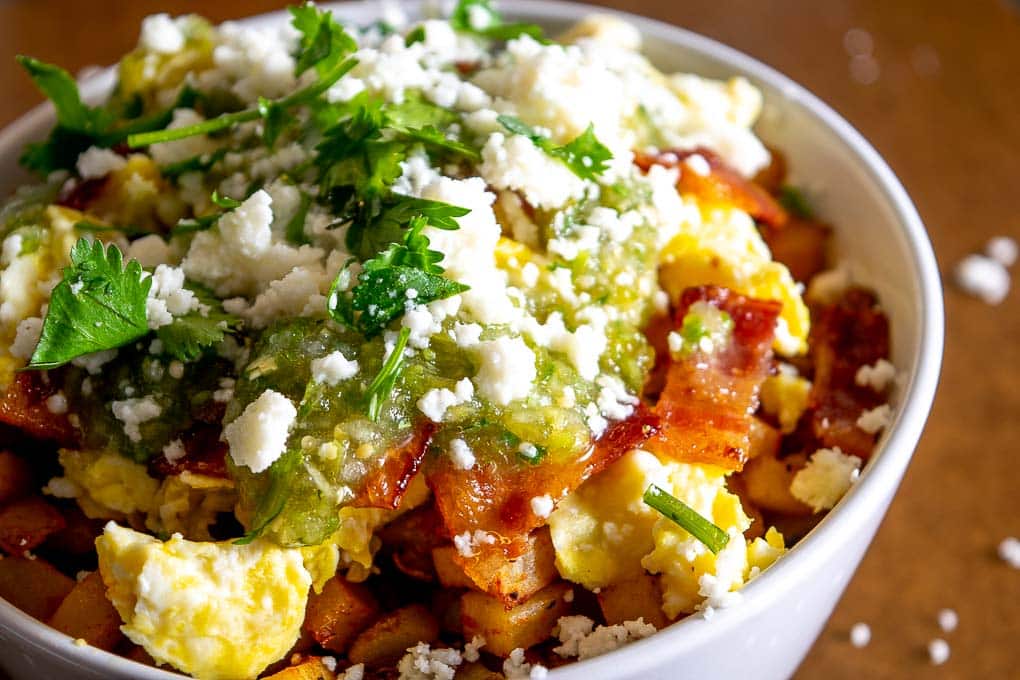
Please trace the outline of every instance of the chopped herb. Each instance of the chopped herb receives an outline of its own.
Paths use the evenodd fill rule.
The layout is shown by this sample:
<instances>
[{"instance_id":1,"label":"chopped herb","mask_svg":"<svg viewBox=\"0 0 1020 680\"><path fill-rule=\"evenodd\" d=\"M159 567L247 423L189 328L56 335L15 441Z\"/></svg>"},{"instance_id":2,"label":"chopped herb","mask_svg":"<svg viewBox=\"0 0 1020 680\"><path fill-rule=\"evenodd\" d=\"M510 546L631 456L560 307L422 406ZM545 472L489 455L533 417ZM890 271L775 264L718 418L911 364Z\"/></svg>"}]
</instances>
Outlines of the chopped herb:
<instances>
[{"instance_id":1,"label":"chopped herb","mask_svg":"<svg viewBox=\"0 0 1020 680\"><path fill-rule=\"evenodd\" d=\"M781 188L778 198L780 205L791 214L800 219L812 219L814 215L813 209L801 190L792 186L786 185Z\"/></svg>"},{"instance_id":2,"label":"chopped herb","mask_svg":"<svg viewBox=\"0 0 1020 680\"><path fill-rule=\"evenodd\" d=\"M192 284L188 286L206 309L194 311L174 318L173 322L156 330L156 334L163 343L166 352L182 361L195 361L207 350L222 341L226 333L240 325L240 319L224 311L221 302L209 291L203 287Z\"/></svg>"},{"instance_id":3,"label":"chopped herb","mask_svg":"<svg viewBox=\"0 0 1020 680\"><path fill-rule=\"evenodd\" d=\"M508 41L526 34L537 40L544 42L542 27L533 24L515 23L504 23L501 15L493 6L491 0L460 0L454 9L450 17L450 24L457 31L493 40Z\"/></svg>"},{"instance_id":4,"label":"chopped herb","mask_svg":"<svg viewBox=\"0 0 1020 680\"><path fill-rule=\"evenodd\" d=\"M544 447L528 443L518 445L517 454L520 459L532 465L537 465L545 458L547 451ZM518 442L520 441L518 437Z\"/></svg>"},{"instance_id":5,"label":"chopped herb","mask_svg":"<svg viewBox=\"0 0 1020 680\"><path fill-rule=\"evenodd\" d=\"M171 230L171 236L207 230L216 224L226 213L239 207L243 202L221 195L215 190L210 197L211 202L215 205L225 209L224 212L213 213L188 220L180 220Z\"/></svg>"},{"instance_id":6,"label":"chopped herb","mask_svg":"<svg viewBox=\"0 0 1020 680\"><path fill-rule=\"evenodd\" d=\"M260 498L251 521L251 529L244 536L233 541L234 545L248 545L262 534L265 530L282 512L290 495L291 481L301 461L300 450L288 450L275 461L265 473L268 478L268 485L266 493Z\"/></svg>"},{"instance_id":7,"label":"chopped herb","mask_svg":"<svg viewBox=\"0 0 1020 680\"><path fill-rule=\"evenodd\" d=\"M580 178L595 181L599 175L608 169L608 161L613 158L612 153L595 137L593 125L590 124L584 132L566 145L558 145L516 117L501 114L497 119L509 132L526 137L547 154L561 161Z\"/></svg>"},{"instance_id":8,"label":"chopped herb","mask_svg":"<svg viewBox=\"0 0 1020 680\"><path fill-rule=\"evenodd\" d=\"M292 18L292 25L301 35L298 51L296 55L296 75L300 75L310 68L315 67L320 76L327 74L347 55L356 51L357 45L353 38L335 21L330 11L319 10L313 3L307 2L299 6L293 6L288 8Z\"/></svg>"},{"instance_id":9,"label":"chopped herb","mask_svg":"<svg viewBox=\"0 0 1020 680\"><path fill-rule=\"evenodd\" d=\"M177 177L188 172L204 172L209 170L213 165L224 157L230 150L226 148L222 148L212 153L192 157L162 167L160 171L163 176L168 178Z\"/></svg>"},{"instance_id":10,"label":"chopped herb","mask_svg":"<svg viewBox=\"0 0 1020 680\"><path fill-rule=\"evenodd\" d=\"M716 554L728 544L729 535L719 527L706 519L684 503L656 485L652 484L644 492L643 499L644 503L656 510L688 532L695 538L706 546L712 553Z\"/></svg>"},{"instance_id":11,"label":"chopped herb","mask_svg":"<svg viewBox=\"0 0 1020 680\"><path fill-rule=\"evenodd\" d=\"M404 228L415 215L423 216L431 227L446 230L454 230L458 228L456 218L463 217L469 213L468 209L437 201L406 196L394 193L381 200L365 205L363 210L357 214L348 229L346 237L346 244L350 252L362 260L367 260L386 248L392 243L400 243L405 236Z\"/></svg>"},{"instance_id":12,"label":"chopped herb","mask_svg":"<svg viewBox=\"0 0 1020 680\"><path fill-rule=\"evenodd\" d=\"M402 328L398 335L394 346L390 354L386 359L378 374L366 390L367 414L371 421L377 421L383 405L388 398L403 367L404 351L408 341L410 332L408 328Z\"/></svg>"},{"instance_id":13,"label":"chopped herb","mask_svg":"<svg viewBox=\"0 0 1020 680\"><path fill-rule=\"evenodd\" d=\"M151 283L151 277L142 278L142 269L137 261L129 261L125 266L120 249L114 244L105 249L102 243L81 238L71 250L71 266L64 269L62 281L54 288L39 342L29 364L28 369L50 369L64 364L79 356L122 346L149 334L146 313L146 302Z\"/></svg>"},{"instance_id":14,"label":"chopped herb","mask_svg":"<svg viewBox=\"0 0 1020 680\"><path fill-rule=\"evenodd\" d=\"M419 25L407 34L405 41L405 46L408 47L419 42L424 42L426 37L424 25Z\"/></svg>"},{"instance_id":15,"label":"chopped herb","mask_svg":"<svg viewBox=\"0 0 1020 680\"><path fill-rule=\"evenodd\" d=\"M376 257L365 262L357 283L350 291L344 290L349 283L349 270L346 266L335 280L328 299L328 311L336 321L355 328L368 337L380 334L390 322L405 312L409 304L424 304L449 297L467 290L466 286L442 276L443 268L437 264L443 257L442 253L429 249L429 239L421 232L429 223L427 218L420 216L412 217L403 244L393 243Z\"/></svg>"},{"instance_id":16,"label":"chopped herb","mask_svg":"<svg viewBox=\"0 0 1020 680\"><path fill-rule=\"evenodd\" d=\"M307 192L301 192L301 200L298 208L294 215L288 222L285 229L285 237L291 244L300 245L310 243L310 240L305 233L304 229L306 220L312 202L312 198Z\"/></svg>"},{"instance_id":17,"label":"chopped herb","mask_svg":"<svg viewBox=\"0 0 1020 680\"><path fill-rule=\"evenodd\" d=\"M232 210L238 208L242 203L241 201L225 196L220 195L218 191L214 190L210 197L211 202L219 207Z\"/></svg>"},{"instance_id":18,"label":"chopped herb","mask_svg":"<svg viewBox=\"0 0 1020 680\"><path fill-rule=\"evenodd\" d=\"M711 352L727 344L731 338L734 326L733 318L725 311L700 300L692 305L682 319L680 330L669 334L669 348L674 354L687 355L695 351Z\"/></svg>"}]
</instances>

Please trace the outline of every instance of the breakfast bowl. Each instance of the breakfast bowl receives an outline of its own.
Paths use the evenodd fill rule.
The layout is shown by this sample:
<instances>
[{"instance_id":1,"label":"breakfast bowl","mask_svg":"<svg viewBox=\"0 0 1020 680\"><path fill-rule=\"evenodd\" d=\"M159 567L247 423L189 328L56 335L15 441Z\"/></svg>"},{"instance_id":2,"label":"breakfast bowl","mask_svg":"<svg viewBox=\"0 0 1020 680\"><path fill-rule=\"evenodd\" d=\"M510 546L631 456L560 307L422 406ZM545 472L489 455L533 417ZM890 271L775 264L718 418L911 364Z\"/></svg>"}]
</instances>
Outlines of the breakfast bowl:
<instances>
[{"instance_id":1,"label":"breakfast bowl","mask_svg":"<svg viewBox=\"0 0 1020 680\"><path fill-rule=\"evenodd\" d=\"M754 131L770 148L782 149L791 169L791 183L801 186L820 216L834 225L834 249L844 277L875 292L891 328L890 358L899 371L891 396L892 416L866 466L842 500L784 556L741 589L739 600L730 606L687 617L646 638L600 656L548 671L552 678L783 678L791 676L817 637L864 554L891 501L919 439L934 395L942 354L943 316L939 274L924 227L899 181L878 154L846 121L801 87L756 60L706 38L663 23L616 12L641 33L643 54L665 72L687 72L713 78L742 76L763 93L763 110ZM122 678L169 678L181 675L137 663L76 642L0 599L0 665L17 680L32 677ZM0 132L0 195L6 196L26 178L16 163L25 144L43 138L55 119L51 107L40 107ZM608 12L577 3L522 1L504 4L504 15L510 20L538 24L554 35L594 12ZM365 25L379 18L377 2L355 2L331 6L341 20ZM97 103L106 96L114 81L112 69L87 80L80 85L84 100ZM244 20L253 26L286 22L284 12Z\"/></svg>"}]
</instances>

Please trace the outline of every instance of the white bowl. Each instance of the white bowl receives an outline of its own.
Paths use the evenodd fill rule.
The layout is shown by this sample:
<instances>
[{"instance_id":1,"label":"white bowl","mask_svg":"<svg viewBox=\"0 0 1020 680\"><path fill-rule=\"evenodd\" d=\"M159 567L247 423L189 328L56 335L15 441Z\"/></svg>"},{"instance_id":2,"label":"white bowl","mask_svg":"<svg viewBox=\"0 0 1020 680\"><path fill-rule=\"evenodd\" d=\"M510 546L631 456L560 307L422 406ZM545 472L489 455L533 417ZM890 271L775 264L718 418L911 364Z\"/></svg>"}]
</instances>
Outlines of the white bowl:
<instances>
[{"instance_id":1,"label":"white bowl","mask_svg":"<svg viewBox=\"0 0 1020 680\"><path fill-rule=\"evenodd\" d=\"M552 671L555 680L718 678L784 679L792 675L822 628L859 563L889 505L922 432L936 388L943 346L943 309L939 273L923 224L899 181L878 154L844 119L800 86L752 58L706 38L658 21L621 14L643 32L646 54L664 71L684 70L713 77L745 76L765 93L765 112L757 129L763 140L787 154L794 182L805 186L820 214L835 225L838 251L857 281L876 290L891 323L893 360L904 376L895 396L896 416L856 485L827 517L775 565L744 588L740 605L719 611L710 621L696 615L614 653ZM0 600L0 664L17 680L57 677L156 680L182 676L144 666L96 649L76 646L71 640ZM24 143L42 137L53 122L52 108L45 104L0 132L0 197L25 178L15 164ZM503 3L504 14L514 20L535 22L554 32L601 8L569 3L523 0ZM335 6L338 16L358 23L377 19L378 3L359 2ZM113 81L109 71L83 84L83 93L92 101L101 98ZM281 21L282 12L250 19L254 22Z\"/></svg>"}]
</instances>

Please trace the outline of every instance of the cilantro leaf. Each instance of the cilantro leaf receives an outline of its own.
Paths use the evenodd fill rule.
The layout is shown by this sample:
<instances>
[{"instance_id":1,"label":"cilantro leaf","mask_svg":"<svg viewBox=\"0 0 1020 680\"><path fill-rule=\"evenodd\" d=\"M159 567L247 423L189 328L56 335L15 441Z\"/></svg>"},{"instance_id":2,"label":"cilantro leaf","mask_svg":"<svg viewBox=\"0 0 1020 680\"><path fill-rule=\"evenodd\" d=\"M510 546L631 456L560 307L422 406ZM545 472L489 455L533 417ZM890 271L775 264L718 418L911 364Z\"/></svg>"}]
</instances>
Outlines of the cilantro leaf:
<instances>
[{"instance_id":1,"label":"cilantro leaf","mask_svg":"<svg viewBox=\"0 0 1020 680\"><path fill-rule=\"evenodd\" d=\"M307 2L299 6L293 6L289 8L292 18L292 25L301 35L298 52L296 56L296 75L300 75L310 68L315 67L320 76L330 71L347 55L357 50L357 44L333 18L332 12L319 10L313 3Z\"/></svg>"},{"instance_id":2,"label":"cilantro leaf","mask_svg":"<svg viewBox=\"0 0 1020 680\"><path fill-rule=\"evenodd\" d=\"M450 23L454 30L493 40L509 41L522 35L526 34L537 40L544 41L542 28L534 24L514 23L504 23L501 15L493 6L491 0L459 0L450 17Z\"/></svg>"},{"instance_id":3,"label":"cilantro leaf","mask_svg":"<svg viewBox=\"0 0 1020 680\"><path fill-rule=\"evenodd\" d=\"M172 236L205 230L211 228L227 213L241 206L242 202L226 196L222 196L215 190L210 197L210 202L219 207L224 208L224 212L213 213L189 219L181 219L171 230Z\"/></svg>"},{"instance_id":4,"label":"cilantro leaf","mask_svg":"<svg viewBox=\"0 0 1020 680\"><path fill-rule=\"evenodd\" d=\"M563 163L580 178L595 181L599 175L608 169L608 161L613 158L611 151L595 137L593 125L589 125L583 133L565 145L559 145L519 119L508 115L499 115L498 120L505 129L512 133L526 137L532 141L534 145Z\"/></svg>"},{"instance_id":5,"label":"cilantro leaf","mask_svg":"<svg viewBox=\"0 0 1020 680\"><path fill-rule=\"evenodd\" d=\"M366 210L357 215L347 231L346 242L349 251L363 261L367 260L386 248L389 244L401 242L405 237L404 226L416 215L420 215L426 219L429 225L439 229L452 230L459 228L456 218L462 217L470 212L468 209L433 200L417 198L394 193L370 206L366 206Z\"/></svg>"},{"instance_id":6,"label":"cilantro leaf","mask_svg":"<svg viewBox=\"0 0 1020 680\"><path fill-rule=\"evenodd\" d=\"M64 269L62 281L54 288L38 345L28 365L28 369L46 369L58 367L81 355L122 346L149 334L146 313L146 302L152 278L142 278L142 268L136 260L124 265L121 251L113 244L104 250L104 244L83 239L78 240L71 252L71 266Z\"/></svg>"},{"instance_id":7,"label":"cilantro leaf","mask_svg":"<svg viewBox=\"0 0 1020 680\"><path fill-rule=\"evenodd\" d=\"M166 352L179 360L187 362L196 360L207 350L220 342L226 333L238 327L240 323L239 318L224 311L221 302L207 289L201 286L189 283L187 287L193 292L204 307L184 315L175 317L171 323L156 330L157 337L162 341Z\"/></svg>"},{"instance_id":8,"label":"cilantro leaf","mask_svg":"<svg viewBox=\"0 0 1020 680\"><path fill-rule=\"evenodd\" d=\"M304 230L306 220L312 201L311 195L303 191L301 193L301 201L297 210L294 215L288 222L285 228L285 236L288 242L297 245L311 243Z\"/></svg>"},{"instance_id":9,"label":"cilantro leaf","mask_svg":"<svg viewBox=\"0 0 1020 680\"><path fill-rule=\"evenodd\" d=\"M30 170L46 174L57 169L73 168L80 153L96 143L112 122L112 116L102 108L89 107L82 102L76 82L64 69L20 54L16 59L25 69L37 87L52 101L56 111L57 124L46 141L29 145L20 160L21 164Z\"/></svg>"},{"instance_id":10,"label":"cilantro leaf","mask_svg":"<svg viewBox=\"0 0 1020 680\"><path fill-rule=\"evenodd\" d=\"M334 282L327 303L329 313L336 321L355 328L369 338L381 333L390 322L405 312L409 304L422 304L449 297L467 290L467 286L441 276L444 269L437 264L443 257L442 253L429 249L430 241L421 231L430 223L426 217L419 215L412 218L402 243L393 243L376 257L365 262L357 283L350 291L344 290L349 283L349 269L345 267Z\"/></svg>"}]
</instances>

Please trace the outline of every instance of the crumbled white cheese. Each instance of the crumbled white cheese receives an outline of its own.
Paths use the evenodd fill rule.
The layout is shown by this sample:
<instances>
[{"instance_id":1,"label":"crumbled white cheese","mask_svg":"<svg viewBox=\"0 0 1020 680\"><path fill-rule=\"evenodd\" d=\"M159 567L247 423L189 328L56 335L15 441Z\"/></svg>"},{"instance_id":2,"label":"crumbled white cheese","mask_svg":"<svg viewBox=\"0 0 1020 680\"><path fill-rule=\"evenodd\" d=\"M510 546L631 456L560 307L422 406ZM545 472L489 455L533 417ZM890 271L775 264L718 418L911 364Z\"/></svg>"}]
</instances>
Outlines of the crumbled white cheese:
<instances>
[{"instance_id":1,"label":"crumbled white cheese","mask_svg":"<svg viewBox=\"0 0 1020 680\"><path fill-rule=\"evenodd\" d=\"M155 162L162 167L214 152L217 148L217 143L205 135L195 135L178 140L154 144L149 147L149 152ZM193 126L204 121L204 117L192 109L184 108L179 108L174 110L172 119L167 129L176 129Z\"/></svg>"},{"instance_id":2,"label":"crumbled white cheese","mask_svg":"<svg viewBox=\"0 0 1020 680\"><path fill-rule=\"evenodd\" d=\"M269 468L271 464L281 456L285 450L289 432L297 417L297 410L289 398L273 390L265 390L255 401L249 404L241 415L224 428L223 437L228 443L231 457L235 464L248 467L256 474Z\"/></svg>"},{"instance_id":3,"label":"crumbled white cheese","mask_svg":"<svg viewBox=\"0 0 1020 680\"><path fill-rule=\"evenodd\" d=\"M685 170L688 170L699 176L708 176L711 172L711 168L707 160L701 154L693 154L685 159L683 164Z\"/></svg>"},{"instance_id":4,"label":"crumbled white cheese","mask_svg":"<svg viewBox=\"0 0 1020 680\"><path fill-rule=\"evenodd\" d=\"M860 622L853 625L850 631L850 640L852 645L857 648L862 648L867 646L871 639L871 630L867 623Z\"/></svg>"},{"instance_id":5,"label":"crumbled white cheese","mask_svg":"<svg viewBox=\"0 0 1020 680\"><path fill-rule=\"evenodd\" d=\"M420 641L415 647L409 648L398 664L399 680L451 680L455 677L456 669L463 661L463 657L459 651L450 648L430 649L430 644Z\"/></svg>"},{"instance_id":6,"label":"crumbled white cheese","mask_svg":"<svg viewBox=\"0 0 1020 680\"><path fill-rule=\"evenodd\" d=\"M474 380L478 393L495 404L504 406L517 399L521 399L529 394L537 374L534 353L521 338L511 338L503 336L491 341L481 342L473 347L480 365Z\"/></svg>"},{"instance_id":7,"label":"crumbled white cheese","mask_svg":"<svg viewBox=\"0 0 1020 680\"><path fill-rule=\"evenodd\" d=\"M482 530L475 530L474 532L466 531L453 537L453 543L459 554L464 557L470 557L475 555L478 548L483 545L492 545L496 543L496 536Z\"/></svg>"},{"instance_id":8,"label":"crumbled white cheese","mask_svg":"<svg viewBox=\"0 0 1020 680\"><path fill-rule=\"evenodd\" d=\"M117 354L117 349L110 349L87 354L74 358L71 362L74 366L85 369L90 375L98 375L101 371L103 366L114 359Z\"/></svg>"},{"instance_id":9,"label":"crumbled white cheese","mask_svg":"<svg viewBox=\"0 0 1020 680\"><path fill-rule=\"evenodd\" d=\"M883 404L873 409L867 410L862 413L857 420L856 424L860 429L869 434L874 434L889 427L892 423L893 415L891 407L887 404Z\"/></svg>"},{"instance_id":10,"label":"crumbled white cheese","mask_svg":"<svg viewBox=\"0 0 1020 680\"><path fill-rule=\"evenodd\" d=\"M58 498L75 498L79 496L81 492L81 488L73 481L66 477L54 477L42 489L43 493Z\"/></svg>"},{"instance_id":11,"label":"crumbled white cheese","mask_svg":"<svg viewBox=\"0 0 1020 680\"><path fill-rule=\"evenodd\" d=\"M186 454L186 450L181 439L175 439L165 446L163 447L162 452L168 462L173 463L183 458Z\"/></svg>"},{"instance_id":12,"label":"crumbled white cheese","mask_svg":"<svg viewBox=\"0 0 1020 680\"><path fill-rule=\"evenodd\" d=\"M139 398L132 398L112 402L111 406L114 416L122 422L126 436L133 442L137 443L141 441L140 425L161 415L162 409L151 395Z\"/></svg>"},{"instance_id":13,"label":"crumbled white cheese","mask_svg":"<svg viewBox=\"0 0 1020 680\"><path fill-rule=\"evenodd\" d=\"M11 355L17 358L24 359L29 359L34 352L40 338L43 326L43 319L36 317L29 317L18 322L15 339L9 350Z\"/></svg>"},{"instance_id":14,"label":"crumbled white cheese","mask_svg":"<svg viewBox=\"0 0 1020 680\"><path fill-rule=\"evenodd\" d=\"M142 49L161 54L172 54L180 51L185 46L185 37L178 22L165 13L160 13L146 17L142 22L141 33L139 40L139 45Z\"/></svg>"},{"instance_id":15,"label":"crumbled white cheese","mask_svg":"<svg viewBox=\"0 0 1020 680\"><path fill-rule=\"evenodd\" d=\"M635 406L641 402L636 395L630 394L621 380L611 375L602 375L595 382L600 388L596 401L602 416L611 421L624 420L632 414Z\"/></svg>"},{"instance_id":16,"label":"crumbled white cheese","mask_svg":"<svg viewBox=\"0 0 1020 680\"><path fill-rule=\"evenodd\" d=\"M645 623L642 618L616 625L594 627L594 621L582 615L560 617L557 636L562 644L552 650L562 657L577 657L580 661L613 651L630 642L648 637L656 632L656 628L651 624Z\"/></svg>"},{"instance_id":17,"label":"crumbled white cheese","mask_svg":"<svg viewBox=\"0 0 1020 680\"><path fill-rule=\"evenodd\" d=\"M311 369L313 380L333 387L340 382L354 377L359 372L359 365L357 360L348 360L341 351L337 350L319 359L311 361Z\"/></svg>"},{"instance_id":18,"label":"crumbled white cheese","mask_svg":"<svg viewBox=\"0 0 1020 680\"><path fill-rule=\"evenodd\" d=\"M845 267L840 266L833 269L824 271L817 274L810 280L805 296L806 300L819 304L831 304L837 301L851 285L851 278L849 272Z\"/></svg>"},{"instance_id":19,"label":"crumbled white cheese","mask_svg":"<svg viewBox=\"0 0 1020 680\"><path fill-rule=\"evenodd\" d=\"M1006 236L998 236L989 240L985 248L985 254L990 258L998 262L1005 267L1012 267L1016 262L1020 253L1020 247L1014 238Z\"/></svg>"},{"instance_id":20,"label":"crumbled white cheese","mask_svg":"<svg viewBox=\"0 0 1020 680\"><path fill-rule=\"evenodd\" d=\"M932 665L942 665L949 659L950 653L950 648L947 642L942 639L935 639L929 642L927 649L930 661Z\"/></svg>"},{"instance_id":21,"label":"crumbled white cheese","mask_svg":"<svg viewBox=\"0 0 1020 680\"><path fill-rule=\"evenodd\" d=\"M486 639L482 636L475 635L466 643L462 654L465 661L471 662L475 662L479 660L480 656L479 650L486 645Z\"/></svg>"},{"instance_id":22,"label":"crumbled white cheese","mask_svg":"<svg viewBox=\"0 0 1020 680\"><path fill-rule=\"evenodd\" d=\"M533 664L526 662L524 648L517 648L512 650L509 656L504 660L502 669L504 677L508 680L542 680L548 676L548 669L538 664Z\"/></svg>"},{"instance_id":23,"label":"crumbled white cheese","mask_svg":"<svg viewBox=\"0 0 1020 680\"><path fill-rule=\"evenodd\" d=\"M997 551L1000 558L1015 569L1020 569L1020 539L1013 537L1006 537L999 545Z\"/></svg>"},{"instance_id":24,"label":"crumbled white cheese","mask_svg":"<svg viewBox=\"0 0 1020 680\"><path fill-rule=\"evenodd\" d=\"M547 518L552 512L554 508L554 501L547 493L546 495L531 497L530 506L532 511L538 518Z\"/></svg>"},{"instance_id":25,"label":"crumbled white cheese","mask_svg":"<svg viewBox=\"0 0 1020 680\"><path fill-rule=\"evenodd\" d=\"M453 336L455 341L459 347L464 348L471 347L478 344L483 330L479 324L471 323L466 323L455 322L453 329Z\"/></svg>"},{"instance_id":26,"label":"crumbled white cheese","mask_svg":"<svg viewBox=\"0 0 1020 680\"><path fill-rule=\"evenodd\" d=\"M66 396L61 390L49 396L45 401L45 404L48 411L56 415L62 415L67 413L68 409L68 402Z\"/></svg>"},{"instance_id":27,"label":"crumbled white cheese","mask_svg":"<svg viewBox=\"0 0 1020 680\"><path fill-rule=\"evenodd\" d=\"M202 306L194 292L185 287L185 275L183 270L177 267L160 264L155 269L151 277L152 282L146 303L146 315L150 329L157 329L172 323L174 317L185 315L193 311L201 310Z\"/></svg>"},{"instance_id":28,"label":"crumbled white cheese","mask_svg":"<svg viewBox=\"0 0 1020 680\"><path fill-rule=\"evenodd\" d=\"M860 367L855 376L855 384L862 387L869 387L874 391L880 393L884 392L896 376L896 370L894 365L886 359L878 359L874 365L865 365Z\"/></svg>"},{"instance_id":29,"label":"crumbled white cheese","mask_svg":"<svg viewBox=\"0 0 1020 680\"><path fill-rule=\"evenodd\" d=\"M520 191L531 205L543 209L553 209L561 207L569 201L582 198L588 189L586 183L561 162L553 158L539 148L528 138L518 135L493 132L482 149L482 163L477 170L488 184L498 189L507 189Z\"/></svg>"},{"instance_id":30,"label":"crumbled white cheese","mask_svg":"<svg viewBox=\"0 0 1020 680\"><path fill-rule=\"evenodd\" d=\"M945 632L952 632L958 627L958 616L956 611L952 609L947 608L939 611L937 617L939 627Z\"/></svg>"},{"instance_id":31,"label":"crumbled white cheese","mask_svg":"<svg viewBox=\"0 0 1020 680\"><path fill-rule=\"evenodd\" d=\"M434 388L427 391L417 402L418 409L434 422L442 422L448 408L459 405L471 400L474 395L474 387L470 379L464 378L457 382L453 391L446 388Z\"/></svg>"},{"instance_id":32,"label":"crumbled white cheese","mask_svg":"<svg viewBox=\"0 0 1020 680\"><path fill-rule=\"evenodd\" d=\"M954 271L956 284L965 292L980 299L990 305L997 305L1005 299L1009 292L1011 283L1008 271L1000 262L982 255L972 254L964 258L956 266Z\"/></svg>"},{"instance_id":33,"label":"crumbled white cheese","mask_svg":"<svg viewBox=\"0 0 1020 680\"><path fill-rule=\"evenodd\" d=\"M475 466L476 459L474 453L468 444L462 438L454 438L450 443L449 451L451 460L455 468L462 470L468 470Z\"/></svg>"},{"instance_id":34,"label":"crumbled white cheese","mask_svg":"<svg viewBox=\"0 0 1020 680\"><path fill-rule=\"evenodd\" d=\"M819 449L811 457L805 467L798 471L791 483L790 490L794 497L808 505L816 512L834 507L858 477L862 461L859 457L845 454L837 447L832 449Z\"/></svg>"},{"instance_id":35,"label":"crumbled white cheese","mask_svg":"<svg viewBox=\"0 0 1020 680\"><path fill-rule=\"evenodd\" d=\"M339 676L337 680L363 680L364 678L365 667L363 663L359 663L347 668L342 676Z\"/></svg>"},{"instance_id":36,"label":"crumbled white cheese","mask_svg":"<svg viewBox=\"0 0 1020 680\"><path fill-rule=\"evenodd\" d=\"M137 260L143 268L154 268L161 264L167 263L172 258L172 249L162 237L156 234L149 234L131 242L125 254L125 259Z\"/></svg>"},{"instance_id":37,"label":"crumbled white cheese","mask_svg":"<svg viewBox=\"0 0 1020 680\"><path fill-rule=\"evenodd\" d=\"M92 146L80 154L76 164L79 176L86 180L104 177L112 172L124 168L127 164L126 158L111 150Z\"/></svg>"}]
</instances>

